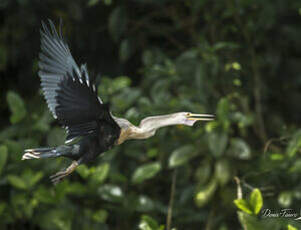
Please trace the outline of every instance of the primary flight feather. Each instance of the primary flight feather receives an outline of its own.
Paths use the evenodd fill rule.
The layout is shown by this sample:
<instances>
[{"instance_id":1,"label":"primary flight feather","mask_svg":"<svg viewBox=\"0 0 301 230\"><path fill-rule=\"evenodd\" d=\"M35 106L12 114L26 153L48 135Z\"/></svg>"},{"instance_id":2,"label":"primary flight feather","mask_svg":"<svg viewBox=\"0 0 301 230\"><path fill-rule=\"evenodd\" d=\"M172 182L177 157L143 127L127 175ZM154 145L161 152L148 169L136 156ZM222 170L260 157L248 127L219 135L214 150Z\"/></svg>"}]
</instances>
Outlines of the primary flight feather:
<instances>
[{"instance_id":1,"label":"primary flight feather","mask_svg":"<svg viewBox=\"0 0 301 230\"><path fill-rule=\"evenodd\" d=\"M75 170L78 165L92 160L115 145L118 145L129 139L144 139L153 136L158 128L172 125L181 124L191 126L198 120L212 120L214 116L209 114L195 114L188 112L182 112L165 115L148 117L142 120L139 126L135 126L125 119L116 117L112 115L107 104L104 104L101 99L97 96L95 85L90 81L86 65L78 66L72 56L69 48L62 35L61 26L58 34L53 23L50 19L48 26L42 21L41 40L41 51L39 55L39 76L41 80L41 85L45 99L52 114L67 131L67 136L65 144L57 147L29 149L25 150L22 160L56 157L64 156L73 159L72 164L66 169L58 172L51 177L52 182L56 184Z\"/></svg>"}]
</instances>

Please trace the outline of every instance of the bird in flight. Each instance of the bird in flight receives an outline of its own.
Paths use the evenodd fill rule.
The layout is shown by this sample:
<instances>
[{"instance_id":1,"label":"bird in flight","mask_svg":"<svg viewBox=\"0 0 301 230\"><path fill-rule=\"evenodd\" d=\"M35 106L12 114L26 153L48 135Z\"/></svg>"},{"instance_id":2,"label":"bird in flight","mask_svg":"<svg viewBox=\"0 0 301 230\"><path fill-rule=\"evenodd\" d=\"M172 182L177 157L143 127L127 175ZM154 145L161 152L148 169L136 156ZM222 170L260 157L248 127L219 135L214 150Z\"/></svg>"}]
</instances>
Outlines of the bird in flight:
<instances>
[{"instance_id":1,"label":"bird in flight","mask_svg":"<svg viewBox=\"0 0 301 230\"><path fill-rule=\"evenodd\" d=\"M39 55L39 75L44 96L52 114L66 130L67 134L65 143L62 146L31 149L26 149L21 160L46 158L65 157L72 159L72 164L64 170L58 172L50 177L53 183L56 184L75 170L78 165L94 160L97 156L115 146L121 144L125 141L131 139L145 139L155 135L156 130L162 127L181 124L191 126L197 121L209 121L214 119L214 116L209 114L196 114L189 112L181 112L164 115L147 117L140 122L139 126L134 125L126 119L113 116L110 110L109 105L103 102L97 95L95 85L90 81L88 72L85 64L78 66L72 56L69 48L62 35L62 23L60 25L58 34L53 23L50 19L48 26L42 21L41 38L41 51Z\"/></svg>"}]
</instances>

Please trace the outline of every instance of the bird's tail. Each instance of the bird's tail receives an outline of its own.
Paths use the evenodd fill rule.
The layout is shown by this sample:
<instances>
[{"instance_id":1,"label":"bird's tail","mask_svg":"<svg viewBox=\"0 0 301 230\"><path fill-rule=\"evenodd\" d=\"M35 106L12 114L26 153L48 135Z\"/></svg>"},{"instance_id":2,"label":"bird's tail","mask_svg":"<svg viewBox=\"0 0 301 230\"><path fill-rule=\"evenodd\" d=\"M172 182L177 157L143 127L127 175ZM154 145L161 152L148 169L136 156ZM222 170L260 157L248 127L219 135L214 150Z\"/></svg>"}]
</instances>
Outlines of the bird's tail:
<instances>
[{"instance_id":1,"label":"bird's tail","mask_svg":"<svg viewBox=\"0 0 301 230\"><path fill-rule=\"evenodd\" d=\"M59 151L59 147L50 147L52 148L47 147L45 148L27 149L24 151L24 155L22 156L22 160L33 159L47 158L56 157L62 156L63 151Z\"/></svg>"}]
</instances>

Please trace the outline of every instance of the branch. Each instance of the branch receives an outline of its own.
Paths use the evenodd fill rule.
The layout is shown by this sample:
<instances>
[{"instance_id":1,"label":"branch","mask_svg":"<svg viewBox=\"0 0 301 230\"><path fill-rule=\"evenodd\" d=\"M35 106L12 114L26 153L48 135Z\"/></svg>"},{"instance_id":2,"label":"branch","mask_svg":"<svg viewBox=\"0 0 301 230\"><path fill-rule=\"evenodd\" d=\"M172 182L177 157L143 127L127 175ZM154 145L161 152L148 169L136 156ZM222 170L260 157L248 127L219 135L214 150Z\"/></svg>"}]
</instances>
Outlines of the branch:
<instances>
[{"instance_id":1,"label":"branch","mask_svg":"<svg viewBox=\"0 0 301 230\"><path fill-rule=\"evenodd\" d=\"M169 230L171 229L172 215L172 211L174 199L175 192L176 178L176 172L177 174L176 168L173 173L171 189L170 198L169 203L167 216L166 223L167 228L165 229Z\"/></svg>"}]
</instances>

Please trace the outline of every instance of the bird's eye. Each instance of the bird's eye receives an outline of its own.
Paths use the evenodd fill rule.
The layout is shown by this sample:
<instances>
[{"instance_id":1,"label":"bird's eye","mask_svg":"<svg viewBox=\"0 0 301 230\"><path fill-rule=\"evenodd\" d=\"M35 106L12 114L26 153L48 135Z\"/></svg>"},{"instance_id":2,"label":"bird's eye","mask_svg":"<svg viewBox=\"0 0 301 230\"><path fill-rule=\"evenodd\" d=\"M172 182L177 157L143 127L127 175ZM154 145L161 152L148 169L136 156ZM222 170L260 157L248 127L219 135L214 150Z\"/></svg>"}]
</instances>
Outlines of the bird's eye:
<instances>
[{"instance_id":1,"label":"bird's eye","mask_svg":"<svg viewBox=\"0 0 301 230\"><path fill-rule=\"evenodd\" d=\"M191 114L192 113L187 113L186 116L190 116Z\"/></svg>"}]
</instances>

